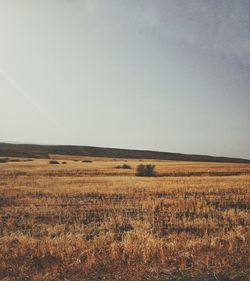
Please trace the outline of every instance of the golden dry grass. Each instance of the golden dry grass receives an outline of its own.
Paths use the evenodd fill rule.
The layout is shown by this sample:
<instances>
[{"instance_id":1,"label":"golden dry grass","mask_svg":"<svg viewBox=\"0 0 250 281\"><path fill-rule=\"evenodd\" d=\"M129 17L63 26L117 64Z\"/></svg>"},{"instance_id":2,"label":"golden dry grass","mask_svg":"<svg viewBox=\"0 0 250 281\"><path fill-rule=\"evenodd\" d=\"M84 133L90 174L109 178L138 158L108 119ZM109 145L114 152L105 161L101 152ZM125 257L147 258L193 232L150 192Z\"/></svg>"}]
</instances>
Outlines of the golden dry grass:
<instances>
[{"instance_id":1,"label":"golden dry grass","mask_svg":"<svg viewBox=\"0 0 250 281\"><path fill-rule=\"evenodd\" d=\"M50 165L48 160L34 160L30 162L12 162L0 164L0 280L7 277L14 280L148 280L246 280L249 276L249 227L250 219L249 212L250 164L201 163L165 161L112 159L53 155L52 157L61 163L57 165ZM147 178L143 177L135 177L136 166L142 163L148 163L156 165L158 177ZM116 165L129 164L133 169L115 169ZM60 164L65 160L68 164ZM92 160L89 163L83 160Z\"/></svg>"}]
</instances>

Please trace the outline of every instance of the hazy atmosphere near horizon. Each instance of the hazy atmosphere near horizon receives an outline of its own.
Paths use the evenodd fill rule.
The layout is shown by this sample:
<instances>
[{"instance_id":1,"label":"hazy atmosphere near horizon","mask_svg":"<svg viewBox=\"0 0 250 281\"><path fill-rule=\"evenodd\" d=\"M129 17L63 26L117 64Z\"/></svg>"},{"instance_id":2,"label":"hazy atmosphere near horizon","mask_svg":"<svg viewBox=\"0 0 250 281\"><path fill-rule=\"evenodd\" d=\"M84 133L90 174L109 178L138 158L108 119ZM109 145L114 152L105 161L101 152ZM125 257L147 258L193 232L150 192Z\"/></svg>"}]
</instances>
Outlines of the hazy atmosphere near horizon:
<instances>
[{"instance_id":1,"label":"hazy atmosphere near horizon","mask_svg":"<svg viewBox=\"0 0 250 281\"><path fill-rule=\"evenodd\" d=\"M51 144L71 144L167 151L185 153L219 155L246 158L250 158L250 15L250 1L244 0L197 1L165 0L36 0L0 0L0 141Z\"/></svg>"}]
</instances>

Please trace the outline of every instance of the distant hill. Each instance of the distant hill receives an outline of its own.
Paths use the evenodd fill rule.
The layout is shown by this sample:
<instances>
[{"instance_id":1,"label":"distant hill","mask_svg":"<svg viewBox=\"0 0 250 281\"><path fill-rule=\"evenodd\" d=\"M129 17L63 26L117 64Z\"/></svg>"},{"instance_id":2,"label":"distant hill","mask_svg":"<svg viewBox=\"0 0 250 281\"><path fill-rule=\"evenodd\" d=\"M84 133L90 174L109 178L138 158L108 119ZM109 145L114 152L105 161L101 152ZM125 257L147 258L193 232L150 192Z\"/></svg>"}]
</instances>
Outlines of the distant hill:
<instances>
[{"instance_id":1,"label":"distant hill","mask_svg":"<svg viewBox=\"0 0 250 281\"><path fill-rule=\"evenodd\" d=\"M117 158L140 159L152 159L167 160L188 161L211 162L218 162L241 163L250 163L250 160L237 158L221 157L217 157L205 155L201 155L185 154L165 152L142 150L121 149L113 148L107 148L87 146L59 145L42 145L26 144L22 144L0 143L0 156L11 157L19 157L42 158L49 158L49 154L54 154L69 155L78 156L101 157Z\"/></svg>"}]
</instances>

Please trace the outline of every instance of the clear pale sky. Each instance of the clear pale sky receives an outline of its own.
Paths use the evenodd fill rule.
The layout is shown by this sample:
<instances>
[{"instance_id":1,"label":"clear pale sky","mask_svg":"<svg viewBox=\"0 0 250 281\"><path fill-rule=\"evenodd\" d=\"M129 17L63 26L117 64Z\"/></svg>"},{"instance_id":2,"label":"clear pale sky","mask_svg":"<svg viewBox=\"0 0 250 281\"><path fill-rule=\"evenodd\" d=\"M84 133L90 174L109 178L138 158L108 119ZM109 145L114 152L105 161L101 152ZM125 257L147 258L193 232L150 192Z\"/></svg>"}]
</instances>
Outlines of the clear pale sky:
<instances>
[{"instance_id":1,"label":"clear pale sky","mask_svg":"<svg viewBox=\"0 0 250 281\"><path fill-rule=\"evenodd\" d=\"M0 0L0 141L51 144L70 144L143 149L200 154L220 155L250 158L250 31L250 0L181 0L18 0Z\"/></svg>"}]
</instances>

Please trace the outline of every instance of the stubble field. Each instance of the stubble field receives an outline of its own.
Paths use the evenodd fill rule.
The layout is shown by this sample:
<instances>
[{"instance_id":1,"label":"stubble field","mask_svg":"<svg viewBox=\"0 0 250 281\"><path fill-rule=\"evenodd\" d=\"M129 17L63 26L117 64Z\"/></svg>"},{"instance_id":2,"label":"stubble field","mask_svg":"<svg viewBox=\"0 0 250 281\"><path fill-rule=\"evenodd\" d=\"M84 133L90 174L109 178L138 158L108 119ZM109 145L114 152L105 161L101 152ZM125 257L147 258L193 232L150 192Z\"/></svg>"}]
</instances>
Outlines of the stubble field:
<instances>
[{"instance_id":1,"label":"stubble field","mask_svg":"<svg viewBox=\"0 0 250 281\"><path fill-rule=\"evenodd\" d=\"M6 159L0 163L0 280L34 280L38 281L67 280L180 280L248 280L250 273L250 245L249 241L250 209L250 164L201 163L166 161L112 159L53 155L60 164L50 164L48 159L35 159L29 161ZM137 164L155 164L157 177L135 177ZM124 164L129 165L132 169L114 168Z\"/></svg>"}]
</instances>

